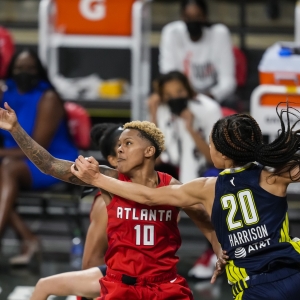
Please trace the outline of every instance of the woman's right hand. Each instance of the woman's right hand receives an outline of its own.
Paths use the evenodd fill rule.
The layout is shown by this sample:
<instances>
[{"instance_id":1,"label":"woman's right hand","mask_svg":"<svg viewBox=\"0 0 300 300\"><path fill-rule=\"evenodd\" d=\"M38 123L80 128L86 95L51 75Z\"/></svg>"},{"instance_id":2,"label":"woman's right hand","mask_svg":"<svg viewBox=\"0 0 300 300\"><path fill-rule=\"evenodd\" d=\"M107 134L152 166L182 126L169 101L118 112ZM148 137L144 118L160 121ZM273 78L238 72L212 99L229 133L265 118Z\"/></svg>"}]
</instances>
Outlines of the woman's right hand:
<instances>
[{"instance_id":1,"label":"woman's right hand","mask_svg":"<svg viewBox=\"0 0 300 300\"><path fill-rule=\"evenodd\" d=\"M18 122L17 117L14 110L5 102L4 105L5 109L0 108L0 128L11 132L17 126Z\"/></svg>"},{"instance_id":2,"label":"woman's right hand","mask_svg":"<svg viewBox=\"0 0 300 300\"><path fill-rule=\"evenodd\" d=\"M152 93L154 94L151 94L147 101L149 113L150 113L151 121L152 122L156 124L157 124L156 116L158 107L160 103L160 96L156 93Z\"/></svg>"}]
</instances>

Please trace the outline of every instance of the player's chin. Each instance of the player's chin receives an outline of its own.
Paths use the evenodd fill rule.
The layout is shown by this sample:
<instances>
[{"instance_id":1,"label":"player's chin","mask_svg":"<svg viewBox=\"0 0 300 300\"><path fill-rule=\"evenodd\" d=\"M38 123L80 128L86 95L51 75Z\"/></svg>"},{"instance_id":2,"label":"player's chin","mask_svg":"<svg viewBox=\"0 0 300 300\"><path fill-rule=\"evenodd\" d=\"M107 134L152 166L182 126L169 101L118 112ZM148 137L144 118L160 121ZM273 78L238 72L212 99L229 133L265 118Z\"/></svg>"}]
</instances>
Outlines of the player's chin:
<instances>
[{"instance_id":1,"label":"player's chin","mask_svg":"<svg viewBox=\"0 0 300 300\"><path fill-rule=\"evenodd\" d=\"M120 163L118 162L117 168L116 168L118 172L123 173L123 174L126 173L127 168L126 167L125 165L124 167L124 163Z\"/></svg>"}]
</instances>

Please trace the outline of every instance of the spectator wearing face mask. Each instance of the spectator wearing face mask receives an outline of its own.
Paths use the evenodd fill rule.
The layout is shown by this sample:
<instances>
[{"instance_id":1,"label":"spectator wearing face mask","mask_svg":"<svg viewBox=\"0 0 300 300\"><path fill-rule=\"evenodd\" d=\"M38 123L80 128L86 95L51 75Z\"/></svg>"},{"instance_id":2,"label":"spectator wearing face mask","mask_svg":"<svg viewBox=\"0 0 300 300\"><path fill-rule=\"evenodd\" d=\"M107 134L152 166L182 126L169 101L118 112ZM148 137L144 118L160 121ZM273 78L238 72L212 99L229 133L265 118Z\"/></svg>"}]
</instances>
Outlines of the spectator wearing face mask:
<instances>
[{"instance_id":1,"label":"spectator wearing face mask","mask_svg":"<svg viewBox=\"0 0 300 300\"><path fill-rule=\"evenodd\" d=\"M163 74L176 70L183 72L188 78L194 90L198 93L203 93L216 100L220 103L226 105L226 100L230 98L234 92L236 87L235 72L235 63L230 34L228 28L222 24L210 24L208 21L208 12L207 5L204 0L181 0L181 12L182 20L177 21L167 24L162 31L160 47L159 68L161 73Z\"/></svg>"},{"instance_id":2,"label":"spectator wearing face mask","mask_svg":"<svg viewBox=\"0 0 300 300\"><path fill-rule=\"evenodd\" d=\"M41 161L48 162L48 168L52 167L52 155L66 160L73 160L78 156L78 152L73 142L68 129L66 115L64 108L64 104L55 91L48 79L47 74L35 52L28 50L23 50L13 56L8 68L4 84L0 85L0 105L3 109L5 101L14 109L25 131L31 136L51 154L50 156L43 153L36 153L36 160ZM14 204L20 190L23 189L39 189L46 188L60 181L55 178L44 174L28 159L9 133L4 130L0 130L0 135L3 140L3 145L0 149L0 171L1 175L0 188L0 234L2 234L7 225L12 225L15 230L21 238L21 249L20 254L10 259L10 264L15 265L27 265L39 250L39 242L37 237L27 226L18 213L14 208Z\"/></svg>"},{"instance_id":3,"label":"spectator wearing face mask","mask_svg":"<svg viewBox=\"0 0 300 300\"><path fill-rule=\"evenodd\" d=\"M166 150L161 156L162 162L168 162L179 167L179 180L184 183L194 179L202 175L208 168L211 163L209 148L209 135L213 125L216 121L222 117L221 108L218 103L205 95L201 94L196 94L191 87L186 76L178 71L174 71L161 76L158 81L158 93L161 99L155 116L151 116L152 120L156 119L156 123L165 135L165 142Z\"/></svg>"},{"instance_id":4,"label":"spectator wearing face mask","mask_svg":"<svg viewBox=\"0 0 300 300\"><path fill-rule=\"evenodd\" d=\"M174 71L163 75L155 82L155 87L157 98L157 105L156 110L150 110L150 119L157 124L165 136L165 143L166 151L161 154L161 159L163 163L170 163L179 167L179 179L183 184L200 176L208 177L211 176L217 176L220 171L212 167L209 146L209 136L215 122L222 118L221 106L214 100L203 94L197 94L192 88L187 77L179 71ZM205 251L190 270L187 276L202 280L210 279L214 271L214 267L217 259L209 242ZM162 168L165 165L161 164Z\"/></svg>"}]
</instances>

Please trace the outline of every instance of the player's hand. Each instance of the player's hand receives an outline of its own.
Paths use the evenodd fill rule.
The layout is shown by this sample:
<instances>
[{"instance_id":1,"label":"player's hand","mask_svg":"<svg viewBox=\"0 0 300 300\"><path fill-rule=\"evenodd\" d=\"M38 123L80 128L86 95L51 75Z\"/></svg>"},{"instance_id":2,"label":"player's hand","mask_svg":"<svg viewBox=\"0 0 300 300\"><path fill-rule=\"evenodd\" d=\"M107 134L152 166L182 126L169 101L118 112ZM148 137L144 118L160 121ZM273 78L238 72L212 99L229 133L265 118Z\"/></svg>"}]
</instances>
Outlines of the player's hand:
<instances>
[{"instance_id":1,"label":"player's hand","mask_svg":"<svg viewBox=\"0 0 300 300\"><path fill-rule=\"evenodd\" d=\"M95 185L92 183L97 182L97 181L101 174L100 175L99 165L98 161L93 157L84 158L81 154L75 161L75 163L71 166L71 170L72 174L73 174L80 179L90 185Z\"/></svg>"},{"instance_id":2,"label":"player's hand","mask_svg":"<svg viewBox=\"0 0 300 300\"><path fill-rule=\"evenodd\" d=\"M32 296L31 294L30 300L47 300L49 295L48 296L44 286L44 279L40 279L37 284L33 291Z\"/></svg>"},{"instance_id":3,"label":"player's hand","mask_svg":"<svg viewBox=\"0 0 300 300\"><path fill-rule=\"evenodd\" d=\"M17 117L14 110L5 102L4 105L5 109L0 108L0 128L8 131L12 131L13 129L18 123Z\"/></svg>"},{"instance_id":4,"label":"player's hand","mask_svg":"<svg viewBox=\"0 0 300 300\"><path fill-rule=\"evenodd\" d=\"M216 280L218 276L219 276L224 272L227 261L230 258L225 254L228 253L224 250L223 249L222 254L218 259L216 263L215 270L213 275L211 279L211 282L212 284L215 283Z\"/></svg>"}]
</instances>

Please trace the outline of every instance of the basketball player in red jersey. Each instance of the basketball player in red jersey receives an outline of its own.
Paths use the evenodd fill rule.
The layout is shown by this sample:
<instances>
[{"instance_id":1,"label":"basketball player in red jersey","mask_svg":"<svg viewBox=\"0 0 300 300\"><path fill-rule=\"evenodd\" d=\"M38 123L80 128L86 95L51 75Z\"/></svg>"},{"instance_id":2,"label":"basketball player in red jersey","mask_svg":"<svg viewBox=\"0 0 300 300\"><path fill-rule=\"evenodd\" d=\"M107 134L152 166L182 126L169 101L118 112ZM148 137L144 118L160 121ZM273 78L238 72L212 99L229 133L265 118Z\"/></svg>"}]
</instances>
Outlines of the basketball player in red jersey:
<instances>
[{"instance_id":1,"label":"basketball player in red jersey","mask_svg":"<svg viewBox=\"0 0 300 300\"><path fill-rule=\"evenodd\" d=\"M176 266L178 259L175 255L180 245L181 241L177 225L178 208L170 206L147 207L113 195L102 190L102 196L107 205L108 217L108 250L106 254L106 261L108 268L106 276L101 279L101 287L102 299L192 299L192 295L184 279L176 274ZM131 181L153 188L179 183L167 174L154 172L155 159L163 149L163 136L159 129L153 124L148 122L132 122L126 124L120 138L120 143L118 151L118 171L103 167L100 172L123 181ZM86 185L70 172L72 163L54 158L46 151L29 137L19 125L14 111L5 103L6 110L1 110L1 118L0 127L9 131L27 156L45 173L76 184ZM214 232L210 227L208 237L221 258L222 254ZM188 214L196 216L196 221L200 210L191 207Z\"/></svg>"}]
</instances>

